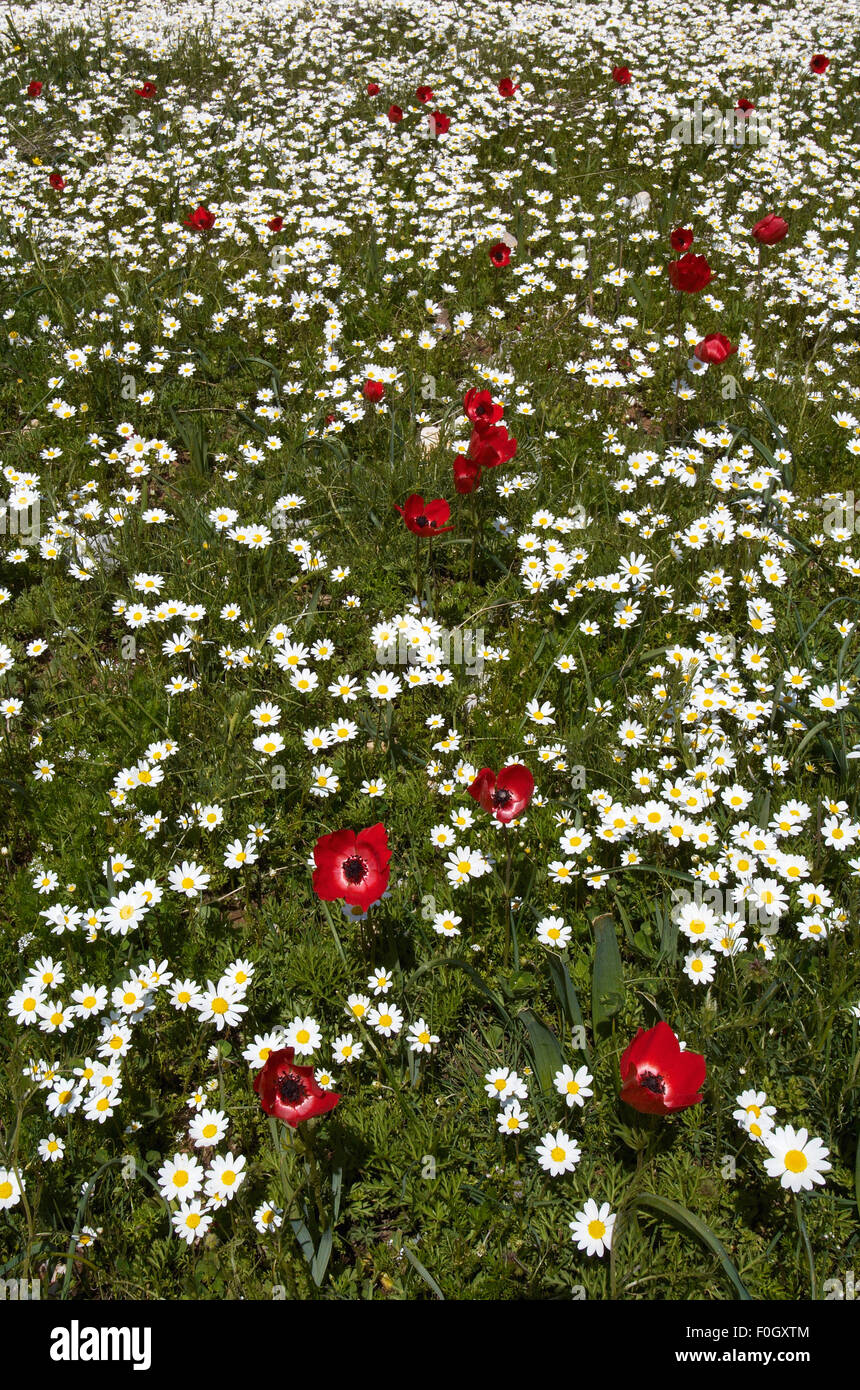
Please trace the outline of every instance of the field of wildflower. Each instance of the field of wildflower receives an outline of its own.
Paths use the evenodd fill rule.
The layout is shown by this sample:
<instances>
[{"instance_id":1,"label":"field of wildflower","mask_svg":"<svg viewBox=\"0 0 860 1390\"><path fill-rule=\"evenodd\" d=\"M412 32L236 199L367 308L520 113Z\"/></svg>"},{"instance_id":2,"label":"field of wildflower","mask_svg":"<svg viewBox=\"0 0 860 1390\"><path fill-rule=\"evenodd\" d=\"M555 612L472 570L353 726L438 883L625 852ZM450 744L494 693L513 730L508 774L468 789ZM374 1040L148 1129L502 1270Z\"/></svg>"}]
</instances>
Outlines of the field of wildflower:
<instances>
[{"instance_id":1,"label":"field of wildflower","mask_svg":"<svg viewBox=\"0 0 860 1390\"><path fill-rule=\"evenodd\" d=\"M5 1296L87 1300L819 1300L853 1298L860 1247L860 628L860 313L856 10L839 0L763 4L341 0L147 0L135 5L64 3L7 6L0 24L0 1276Z\"/></svg>"}]
</instances>

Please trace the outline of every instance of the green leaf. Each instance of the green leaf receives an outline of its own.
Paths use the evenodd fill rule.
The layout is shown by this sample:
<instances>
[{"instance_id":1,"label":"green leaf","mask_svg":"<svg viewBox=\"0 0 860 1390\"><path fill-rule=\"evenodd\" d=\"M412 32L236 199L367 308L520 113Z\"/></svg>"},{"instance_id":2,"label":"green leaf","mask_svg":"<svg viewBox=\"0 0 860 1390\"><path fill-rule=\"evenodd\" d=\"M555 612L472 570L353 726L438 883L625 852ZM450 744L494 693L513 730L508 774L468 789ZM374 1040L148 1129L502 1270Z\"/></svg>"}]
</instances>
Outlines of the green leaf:
<instances>
[{"instance_id":1,"label":"green leaf","mask_svg":"<svg viewBox=\"0 0 860 1390\"><path fill-rule=\"evenodd\" d=\"M280 377L280 371L274 364L267 360L256 356L249 356L244 359L244 364L251 364L263 366L276 376Z\"/></svg>"},{"instance_id":2,"label":"green leaf","mask_svg":"<svg viewBox=\"0 0 860 1390\"><path fill-rule=\"evenodd\" d=\"M28 1251L24 1250L2 1265L0 1265L0 1278L4 1278L26 1260ZM31 1258L51 1249L50 1243L43 1240L39 1240L29 1248L29 1254Z\"/></svg>"},{"instance_id":3,"label":"green leaf","mask_svg":"<svg viewBox=\"0 0 860 1390\"><path fill-rule=\"evenodd\" d=\"M584 1022L577 994L570 977L566 962L559 956L554 953L548 953L547 959L551 979L565 1018L571 1028L584 1028ZM586 1059L590 1064L590 1050L587 1043L583 1049Z\"/></svg>"},{"instance_id":4,"label":"green leaf","mask_svg":"<svg viewBox=\"0 0 860 1390\"><path fill-rule=\"evenodd\" d=\"M818 1297L814 1257L802 1211L802 1204L799 1196L795 1194L794 1201L795 1216L806 1255L810 1278L810 1301L817 1301Z\"/></svg>"},{"instance_id":5,"label":"green leaf","mask_svg":"<svg viewBox=\"0 0 860 1390\"><path fill-rule=\"evenodd\" d=\"M320 904L329 926L338 952L343 963L346 964L346 956L332 916L326 901L320 899Z\"/></svg>"},{"instance_id":6,"label":"green leaf","mask_svg":"<svg viewBox=\"0 0 860 1390\"><path fill-rule=\"evenodd\" d=\"M313 1263L315 1256L314 1245L308 1229L304 1222L298 1218L290 1219L290 1224L299 1243L303 1255L309 1266Z\"/></svg>"},{"instance_id":7,"label":"green leaf","mask_svg":"<svg viewBox=\"0 0 860 1390\"><path fill-rule=\"evenodd\" d=\"M258 420L251 416L245 411L237 409L236 414L237 419L241 420L245 425L261 437L265 438L267 433Z\"/></svg>"},{"instance_id":8,"label":"green leaf","mask_svg":"<svg viewBox=\"0 0 860 1390\"><path fill-rule=\"evenodd\" d=\"M410 1263L431 1290L440 1301L445 1301L444 1296L438 1284L426 1268L408 1246L404 1244L403 1251Z\"/></svg>"},{"instance_id":9,"label":"green leaf","mask_svg":"<svg viewBox=\"0 0 860 1390\"><path fill-rule=\"evenodd\" d=\"M542 1090L548 1092L552 1090L554 1075L564 1067L564 1059L559 1042L556 1036L531 1010L527 1008L520 1011L517 1017L524 1025L528 1033L535 1064L535 1070Z\"/></svg>"},{"instance_id":10,"label":"green leaf","mask_svg":"<svg viewBox=\"0 0 860 1390\"><path fill-rule=\"evenodd\" d=\"M858 1129L857 1144L857 1149L855 1161L855 1193L858 1215L860 1215L860 1129Z\"/></svg>"},{"instance_id":11,"label":"green leaf","mask_svg":"<svg viewBox=\"0 0 860 1390\"><path fill-rule=\"evenodd\" d=\"M458 968L463 970L494 1007L502 1020L509 1028L513 1029L513 1021L501 1001L480 976L471 963L459 957L449 957L444 959L429 961L422 965L414 972L413 979L417 979L421 975L432 969Z\"/></svg>"},{"instance_id":12,"label":"green leaf","mask_svg":"<svg viewBox=\"0 0 860 1390\"><path fill-rule=\"evenodd\" d=\"M670 906L662 915L662 925L660 947L658 958L658 962L665 957L674 962L677 952L677 945L679 933L678 923ZM655 916L661 910L655 907Z\"/></svg>"},{"instance_id":13,"label":"green leaf","mask_svg":"<svg viewBox=\"0 0 860 1390\"><path fill-rule=\"evenodd\" d=\"M319 1245L310 1266L311 1275L317 1287L321 1287L331 1255L333 1244L333 1230L330 1225L322 1234Z\"/></svg>"},{"instance_id":14,"label":"green leaf","mask_svg":"<svg viewBox=\"0 0 860 1390\"><path fill-rule=\"evenodd\" d=\"M670 1199L655 1194L645 1193L637 1196L631 1203L631 1207L643 1207L651 1210L677 1225L703 1243L717 1258L741 1300L751 1300L751 1296L743 1283L735 1266L722 1244L712 1230L699 1218L682 1205Z\"/></svg>"},{"instance_id":15,"label":"green leaf","mask_svg":"<svg viewBox=\"0 0 860 1390\"><path fill-rule=\"evenodd\" d=\"M616 908L621 918L624 929L625 935L630 945L650 956L651 953L647 946L643 947L640 943L643 939L647 944L647 935L641 927L635 933L629 915L620 899L616 896L614 900Z\"/></svg>"},{"instance_id":16,"label":"green leaf","mask_svg":"<svg viewBox=\"0 0 860 1390\"><path fill-rule=\"evenodd\" d=\"M343 1191L343 1169L341 1160L335 1159L336 1166L333 1167L331 1178L332 1195L333 1203L333 1218L335 1222L339 1215Z\"/></svg>"},{"instance_id":17,"label":"green leaf","mask_svg":"<svg viewBox=\"0 0 860 1390\"><path fill-rule=\"evenodd\" d=\"M592 1022L595 1033L601 1028L606 1026L622 1007L624 1002L624 981L623 968L617 938L614 918L608 913L594 918L595 947L592 982Z\"/></svg>"}]
</instances>

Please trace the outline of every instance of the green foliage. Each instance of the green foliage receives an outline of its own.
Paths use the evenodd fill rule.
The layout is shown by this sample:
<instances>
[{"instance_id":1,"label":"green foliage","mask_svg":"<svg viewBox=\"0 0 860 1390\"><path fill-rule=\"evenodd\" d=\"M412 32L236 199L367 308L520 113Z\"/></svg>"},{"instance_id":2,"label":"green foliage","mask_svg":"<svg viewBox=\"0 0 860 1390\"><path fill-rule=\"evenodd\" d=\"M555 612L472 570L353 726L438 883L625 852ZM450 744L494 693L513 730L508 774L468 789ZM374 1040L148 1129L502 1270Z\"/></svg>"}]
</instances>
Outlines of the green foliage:
<instances>
[{"instance_id":1,"label":"green foliage","mask_svg":"<svg viewBox=\"0 0 860 1390\"><path fill-rule=\"evenodd\" d=\"M631 342L663 341L677 312L661 280L646 273L657 252L615 204L649 184L664 240L692 219L704 194L695 179L663 176L611 101L591 53L557 73L551 33L527 36L534 113L486 117L450 196L474 236L431 269L419 257L397 272L386 251L414 251L403 202L438 198L436 153L398 160L374 151L375 219L361 206L339 207L324 189L331 165L376 111L338 96L337 115L305 126L315 84L329 82L309 48L294 57L290 39L266 13L243 17L243 44L273 55L291 99L277 110L284 143L258 149L248 135L267 99L241 51L213 18L150 54L104 19L99 30L6 19L0 61L3 136L17 171L71 166L85 180L126 139L149 164L134 175L140 203L89 210L84 264L21 224L3 224L16 260L11 285L14 329L27 347L0 344L3 466L41 475L43 513L73 513L96 561L86 584L69 572L72 553L29 569L0 557L2 640L16 650L15 676L0 677L27 708L23 721L5 720L0 768L0 993L4 1001L49 951L76 984L84 976L116 986L149 958L201 983L251 959L250 1013L224 1035L169 1007L162 991L127 1060L122 1107L103 1124L53 1120L26 1074L33 1056L61 1062L63 1074L86 1061L74 1034L48 1037L0 1020L0 1164L26 1172L26 1204L0 1213L0 1267L41 1272L57 1297L247 1299L757 1299L819 1298L857 1253L860 1209L857 878L812 823L804 850L847 919L824 943L799 941L790 931L773 962L753 953L722 960L713 986L694 987L683 962L671 891L691 884L691 862L656 840L652 860L622 864L616 855L603 882L558 884L545 872L558 853L558 812L582 826L590 789L629 797L630 770L607 732L606 710L637 713L648 670L675 642L693 643L698 572L670 552L665 531L641 543L674 591L668 608L649 585L637 628L606 625L602 594L586 589L571 616L524 592L512 536L528 532L537 509L591 516L588 544L613 563L627 542L603 432L610 426L636 450L692 443L696 430L726 427L730 459L746 447L774 471L763 516L776 539L825 487L851 484L850 468L835 478L830 405L814 401L809 380L822 335L811 336L800 298L783 284L778 318L761 342L767 399L717 397L712 376L672 429L674 354L661 350L635 392L601 391L563 364L587 354L586 307L610 319L637 309ZM288 292L316 285L314 263L300 265L279 306L262 303L213 331L233 283L271 290L270 245L243 210L239 237L183 242L140 230L180 222L203 195L228 211L257 190L261 207L288 202L292 100L303 137L312 131L321 215L349 215L348 234L306 227L326 242L342 298L347 378L381 338L398 341L391 409L327 435L325 385L292 402L294 376L319 384L321 323L285 317ZM858 643L833 622L857 616L802 526L780 590L770 655L852 682L852 705L772 743L786 757L779 797L842 802L857 817ZM495 768L514 751L530 757L525 698L550 699L565 755L537 765L541 795L514 831L509 883L500 837L480 822L493 871L461 891L428 854L429 830L451 807L430 791L428 717L443 707L468 759ZM390 706L342 705L323 689L312 707L288 687L265 636L288 620L296 642L332 641L331 677L372 669L371 627L421 596L447 629L485 625L508 659L487 665L478 683L460 667L448 693L421 687ZM480 367L527 384L532 411L505 396L519 456L535 486L499 500L487 470L481 492L456 499L456 527L419 558L392 507L412 491L449 496L463 391ZM341 1104L314 1130L313 1153L271 1131L241 1050L266 1031L312 1014L327 1041L350 1029L366 1046L360 1065L336 1067ZM555 193L597 220L599 273L617 260L635 277L623 301L594 271L509 308L486 254L487 225L513 228L521 263L544 246L543 225L528 197L551 138ZM205 860L213 873L205 895L191 903L167 892L131 938L53 935L32 879L40 865L58 872L62 898L81 907L106 900L102 863L110 854L138 858L163 883L168 861ZM160 1164L188 1148L189 1095L198 1088L230 1117L229 1145L248 1159L245 1186L194 1247L174 1235L156 1184ZM619 1057L638 1028L665 1020L708 1064L703 1104L667 1119L645 1138L619 1113ZM319 835L384 819L393 851L391 896L357 922L314 895L307 859ZM225 601L240 606L245 629L196 630L183 668L196 688L179 697L164 686L177 668L147 630L123 625L115 607L138 572L158 571L165 595L203 606L214 622ZM820 1135L831 1152L827 1186L794 1199L762 1170L761 1150L732 1118L740 1090L763 1088L782 1121ZM82 412L67 423L45 413L67 349L99 334L122 342L131 317L144 361L182 315L170 349L195 374L154 376L151 405L122 395L127 362L93 358L61 388ZM300 569L284 539L261 551L239 549L213 530L208 509L236 505L243 517L271 518L283 494L305 499L291 542L307 534L346 584ZM386 968L410 1023L421 1015L441 1038L430 1056L381 1037L344 1006L373 969ZM479 70L477 50L452 54L445 25L422 34L408 14L386 7L378 52L410 72ZM165 820L145 844L134 821L105 798L118 772L159 738L177 743L163 784L138 790L136 809ZM234 873L188 808L217 801L232 836L260 822L269 830L260 861ZM587 1260L571 1242L568 1223L589 1195L624 1213L611 1260ZM315 800L303 731L345 715L359 736L324 751L341 783L337 801ZM529 1130L515 1140L499 1136L485 1076L504 1065L529 1084ZM170 103L125 137L126 101L93 99L92 122L72 99L119 83L125 93L145 67ZM137 481L85 443L90 428L114 446L124 420L168 448ZM250 709L276 692L285 710L280 784L249 746ZM133 480L141 487L121 526L77 515L88 475L113 497ZM560 1127L569 1129L583 1152L575 1173L551 1180L534 1161L535 1143ZM719 327L737 341L755 313L726 256ZM681 531L715 501L704 470L673 496L671 525ZM473 316L463 330L418 347L425 298ZM481 33L481 74L512 71L520 36ZM552 1080L563 1064L593 1072L594 1097L567 1110ZM29 73L69 99L64 117L20 108ZM776 781L750 762L755 801L748 814L765 826L777 803ZM740 538L727 559L736 591L761 556ZM537 922L560 912L572 932L566 949L537 940ZM726 194L724 214L749 216L747 164ZM666 747L681 769L696 761L684 727L669 727ZM218 647L248 641L256 661L246 670L227 669ZM42 1163L36 1148L53 1126L67 1138L62 1162ZM259 1232L252 1214L262 1202L284 1206L283 1225ZM431 926L436 911L462 917L458 938L446 940ZM815 109L822 140L839 133L838 108ZM683 698L684 672L664 671L667 708ZM740 607L723 622L740 646L751 638ZM685 151L685 175L707 176L706 151ZM276 428L254 411L262 391L282 412ZM36 756L51 756L57 775L48 783L32 778ZM814 228L805 204L792 223L796 245ZM781 90L780 66L760 74L762 97ZM385 777L383 801L359 790L364 779ZM426 449L418 431L425 414L440 430ZM48 642L41 658L20 655L35 634ZM171 525L148 526L146 507L165 509ZM107 230L142 242L122 255ZM580 625L604 616L596 643ZM182 109L215 113L198 128ZM552 663L575 654L575 678Z\"/></svg>"}]
</instances>

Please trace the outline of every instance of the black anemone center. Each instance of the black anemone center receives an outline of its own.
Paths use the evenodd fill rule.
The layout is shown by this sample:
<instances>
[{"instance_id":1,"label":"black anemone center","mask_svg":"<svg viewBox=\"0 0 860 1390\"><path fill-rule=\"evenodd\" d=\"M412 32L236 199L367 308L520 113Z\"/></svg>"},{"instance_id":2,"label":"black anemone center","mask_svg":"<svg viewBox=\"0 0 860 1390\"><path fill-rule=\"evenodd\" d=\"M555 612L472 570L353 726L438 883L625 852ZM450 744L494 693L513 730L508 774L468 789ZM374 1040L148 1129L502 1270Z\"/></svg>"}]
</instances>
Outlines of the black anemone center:
<instances>
[{"instance_id":1,"label":"black anemone center","mask_svg":"<svg viewBox=\"0 0 860 1390\"><path fill-rule=\"evenodd\" d=\"M285 1074L280 1077L277 1084L279 1098L284 1104L296 1105L306 1098L306 1089L303 1081L298 1077L292 1074Z\"/></svg>"},{"instance_id":2,"label":"black anemone center","mask_svg":"<svg viewBox=\"0 0 860 1390\"><path fill-rule=\"evenodd\" d=\"M345 861L343 865L343 873L348 882L352 884L357 884L361 882L368 872L367 867L363 859L358 856L353 856Z\"/></svg>"},{"instance_id":3,"label":"black anemone center","mask_svg":"<svg viewBox=\"0 0 860 1390\"><path fill-rule=\"evenodd\" d=\"M498 788L491 794L491 801L494 807L501 808L508 806L513 799L513 794L508 788Z\"/></svg>"},{"instance_id":4,"label":"black anemone center","mask_svg":"<svg viewBox=\"0 0 860 1390\"><path fill-rule=\"evenodd\" d=\"M425 514L415 518L415 524L419 526L424 527L431 524Z\"/></svg>"},{"instance_id":5,"label":"black anemone center","mask_svg":"<svg viewBox=\"0 0 860 1390\"><path fill-rule=\"evenodd\" d=\"M661 1075L650 1072L646 1072L639 1075L639 1083L642 1087L655 1094L665 1094L665 1085Z\"/></svg>"}]
</instances>

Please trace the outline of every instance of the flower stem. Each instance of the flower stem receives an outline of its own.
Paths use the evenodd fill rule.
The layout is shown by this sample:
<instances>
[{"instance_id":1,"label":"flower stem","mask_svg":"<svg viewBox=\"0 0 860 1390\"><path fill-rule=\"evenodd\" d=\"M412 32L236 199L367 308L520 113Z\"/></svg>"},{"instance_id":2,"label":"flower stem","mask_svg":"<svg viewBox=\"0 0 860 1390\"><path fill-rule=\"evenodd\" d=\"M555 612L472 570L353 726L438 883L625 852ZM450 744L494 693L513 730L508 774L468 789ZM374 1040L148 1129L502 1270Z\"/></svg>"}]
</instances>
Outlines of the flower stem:
<instances>
[{"instance_id":1,"label":"flower stem","mask_svg":"<svg viewBox=\"0 0 860 1390\"><path fill-rule=\"evenodd\" d=\"M309 1127L310 1122L306 1122L296 1130L301 1140L307 1162L310 1183L314 1194L319 1222L320 1236L327 1229L328 1220L322 1196L322 1190L320 1172L314 1149L313 1134Z\"/></svg>"},{"instance_id":2,"label":"flower stem","mask_svg":"<svg viewBox=\"0 0 860 1390\"><path fill-rule=\"evenodd\" d=\"M507 971L510 959L511 937L511 924L510 891L512 864L512 853L509 830L507 826L503 830L506 856L504 891L505 909L504 967Z\"/></svg>"},{"instance_id":3,"label":"flower stem","mask_svg":"<svg viewBox=\"0 0 860 1390\"><path fill-rule=\"evenodd\" d=\"M671 436L674 444L677 440L679 405L679 391L684 362L684 352L682 334L683 308L683 292L678 290L678 309L676 323L676 334L679 340L679 355L674 394Z\"/></svg>"}]
</instances>

